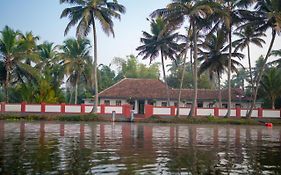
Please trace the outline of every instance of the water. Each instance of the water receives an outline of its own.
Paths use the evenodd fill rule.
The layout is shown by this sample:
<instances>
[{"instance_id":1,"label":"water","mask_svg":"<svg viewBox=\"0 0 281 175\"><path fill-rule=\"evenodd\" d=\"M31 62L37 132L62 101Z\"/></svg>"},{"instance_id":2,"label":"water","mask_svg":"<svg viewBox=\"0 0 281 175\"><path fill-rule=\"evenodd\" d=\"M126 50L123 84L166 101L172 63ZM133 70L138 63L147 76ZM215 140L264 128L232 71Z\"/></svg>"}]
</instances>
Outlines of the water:
<instances>
[{"instance_id":1,"label":"water","mask_svg":"<svg viewBox=\"0 0 281 175\"><path fill-rule=\"evenodd\" d=\"M115 123L92 123L48 122L8 122L0 121L0 174L247 174L281 174L281 127L267 128L263 126L203 125L181 125L147 124Z\"/></svg>"}]
</instances>

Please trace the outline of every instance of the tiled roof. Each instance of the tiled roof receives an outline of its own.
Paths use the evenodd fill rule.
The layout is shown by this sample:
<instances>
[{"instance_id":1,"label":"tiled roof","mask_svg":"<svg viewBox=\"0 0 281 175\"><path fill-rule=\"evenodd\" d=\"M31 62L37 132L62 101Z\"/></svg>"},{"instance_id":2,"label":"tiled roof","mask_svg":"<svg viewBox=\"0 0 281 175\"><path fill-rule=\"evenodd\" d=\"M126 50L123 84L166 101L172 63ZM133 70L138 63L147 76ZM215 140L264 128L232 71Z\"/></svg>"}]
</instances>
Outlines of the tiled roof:
<instances>
[{"instance_id":1,"label":"tiled roof","mask_svg":"<svg viewBox=\"0 0 281 175\"><path fill-rule=\"evenodd\" d=\"M115 98L130 99L128 98L137 99L167 99L166 88L165 83L160 80L154 79L141 79L125 78L120 81L114 85L99 93L99 98ZM219 94L217 90L203 89L198 89L198 99L207 100L213 100L218 99ZM189 100L193 98L193 89L182 89L182 99ZM243 100L243 92L239 89L232 89L232 100L240 100L240 97L242 97L241 100ZM170 94L170 98L176 100L178 97L179 89L174 89L169 87ZM227 89L222 90L222 100L227 100Z\"/></svg>"}]
</instances>

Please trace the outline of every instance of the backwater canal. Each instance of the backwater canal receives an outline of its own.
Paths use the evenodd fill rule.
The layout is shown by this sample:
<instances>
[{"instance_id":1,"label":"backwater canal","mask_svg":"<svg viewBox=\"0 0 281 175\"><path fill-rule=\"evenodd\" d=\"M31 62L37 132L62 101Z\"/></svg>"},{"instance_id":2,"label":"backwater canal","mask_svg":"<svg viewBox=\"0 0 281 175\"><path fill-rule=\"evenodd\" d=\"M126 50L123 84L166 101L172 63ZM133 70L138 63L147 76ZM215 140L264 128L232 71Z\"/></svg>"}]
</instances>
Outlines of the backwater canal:
<instances>
[{"instance_id":1,"label":"backwater canal","mask_svg":"<svg viewBox=\"0 0 281 175\"><path fill-rule=\"evenodd\" d=\"M47 122L43 121L35 122L26 122L22 121L16 122L0 121L0 174L248 174L281 174L281 127L267 128L263 126L210 125L153 124L117 123L71 122Z\"/></svg>"}]
</instances>

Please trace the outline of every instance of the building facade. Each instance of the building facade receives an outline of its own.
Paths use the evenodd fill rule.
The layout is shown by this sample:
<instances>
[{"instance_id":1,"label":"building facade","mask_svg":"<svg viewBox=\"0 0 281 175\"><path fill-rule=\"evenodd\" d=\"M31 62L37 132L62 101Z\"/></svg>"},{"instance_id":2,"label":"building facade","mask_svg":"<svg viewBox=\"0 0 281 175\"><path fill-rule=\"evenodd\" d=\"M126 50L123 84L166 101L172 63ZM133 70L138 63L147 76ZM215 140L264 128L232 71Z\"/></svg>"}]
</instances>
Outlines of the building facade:
<instances>
[{"instance_id":1,"label":"building facade","mask_svg":"<svg viewBox=\"0 0 281 175\"><path fill-rule=\"evenodd\" d=\"M99 93L99 103L107 105L120 106L124 104L130 104L135 112L135 113L144 114L144 105L148 104L156 106L162 106L164 107L169 106L165 83L160 80L154 79L141 79L125 78L120 81L112 86ZM219 90L202 89L198 89L198 101L197 108L210 108L219 107ZM243 91L239 89L232 89L232 101L231 108L235 108L237 107L244 108L248 108L250 104L250 99L245 96ZM181 100L179 106L182 107L191 107L193 95L193 89L182 89ZM169 88L170 106L178 106L177 101L179 93L179 89ZM222 108L227 108L227 89L221 90ZM261 107L261 102L258 102L256 108Z\"/></svg>"}]
</instances>

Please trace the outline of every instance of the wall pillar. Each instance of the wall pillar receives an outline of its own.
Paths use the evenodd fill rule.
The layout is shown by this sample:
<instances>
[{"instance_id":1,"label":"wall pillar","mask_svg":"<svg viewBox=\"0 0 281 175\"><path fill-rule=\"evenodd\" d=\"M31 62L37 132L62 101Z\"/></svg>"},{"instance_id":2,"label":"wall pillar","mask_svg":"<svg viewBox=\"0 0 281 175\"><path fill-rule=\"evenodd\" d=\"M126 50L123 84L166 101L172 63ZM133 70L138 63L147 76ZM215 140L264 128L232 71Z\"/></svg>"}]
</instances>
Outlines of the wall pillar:
<instances>
[{"instance_id":1,"label":"wall pillar","mask_svg":"<svg viewBox=\"0 0 281 175\"><path fill-rule=\"evenodd\" d=\"M42 102L41 105L41 113L45 113L46 111L46 103Z\"/></svg>"},{"instance_id":2,"label":"wall pillar","mask_svg":"<svg viewBox=\"0 0 281 175\"><path fill-rule=\"evenodd\" d=\"M21 104L21 111L22 113L26 112L26 102L23 101Z\"/></svg>"},{"instance_id":3,"label":"wall pillar","mask_svg":"<svg viewBox=\"0 0 281 175\"><path fill-rule=\"evenodd\" d=\"M130 117L131 106L129 104L125 104L123 105L122 106L122 114L126 117Z\"/></svg>"},{"instance_id":4,"label":"wall pillar","mask_svg":"<svg viewBox=\"0 0 281 175\"><path fill-rule=\"evenodd\" d=\"M174 116L176 115L175 108L177 107L173 106L170 106L170 108L171 114L169 115Z\"/></svg>"},{"instance_id":5,"label":"wall pillar","mask_svg":"<svg viewBox=\"0 0 281 175\"><path fill-rule=\"evenodd\" d=\"M219 117L219 109L220 108L216 107L214 109L214 115L215 117Z\"/></svg>"},{"instance_id":6,"label":"wall pillar","mask_svg":"<svg viewBox=\"0 0 281 175\"><path fill-rule=\"evenodd\" d=\"M145 105L145 110L144 115L145 113L145 118L148 118L152 116L153 114L153 106L151 105Z\"/></svg>"},{"instance_id":7,"label":"wall pillar","mask_svg":"<svg viewBox=\"0 0 281 175\"><path fill-rule=\"evenodd\" d=\"M5 112L5 102L1 102L1 112Z\"/></svg>"},{"instance_id":8,"label":"wall pillar","mask_svg":"<svg viewBox=\"0 0 281 175\"><path fill-rule=\"evenodd\" d=\"M85 110L86 106L85 104L81 104L81 113L84 114L85 114Z\"/></svg>"},{"instance_id":9,"label":"wall pillar","mask_svg":"<svg viewBox=\"0 0 281 175\"><path fill-rule=\"evenodd\" d=\"M258 118L262 118L263 116L263 109L262 108L258 108Z\"/></svg>"},{"instance_id":10,"label":"wall pillar","mask_svg":"<svg viewBox=\"0 0 281 175\"><path fill-rule=\"evenodd\" d=\"M65 113L65 103L61 103L61 113Z\"/></svg>"},{"instance_id":11,"label":"wall pillar","mask_svg":"<svg viewBox=\"0 0 281 175\"><path fill-rule=\"evenodd\" d=\"M101 104L100 107L100 114L105 114L105 104Z\"/></svg>"},{"instance_id":12,"label":"wall pillar","mask_svg":"<svg viewBox=\"0 0 281 175\"><path fill-rule=\"evenodd\" d=\"M241 118L241 108L240 107L236 107L236 116L237 118Z\"/></svg>"}]
</instances>

